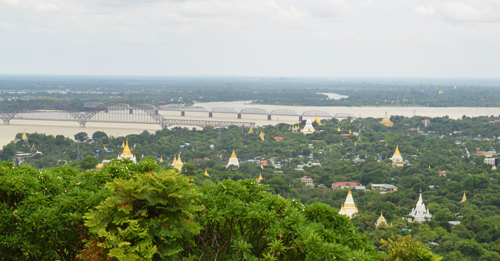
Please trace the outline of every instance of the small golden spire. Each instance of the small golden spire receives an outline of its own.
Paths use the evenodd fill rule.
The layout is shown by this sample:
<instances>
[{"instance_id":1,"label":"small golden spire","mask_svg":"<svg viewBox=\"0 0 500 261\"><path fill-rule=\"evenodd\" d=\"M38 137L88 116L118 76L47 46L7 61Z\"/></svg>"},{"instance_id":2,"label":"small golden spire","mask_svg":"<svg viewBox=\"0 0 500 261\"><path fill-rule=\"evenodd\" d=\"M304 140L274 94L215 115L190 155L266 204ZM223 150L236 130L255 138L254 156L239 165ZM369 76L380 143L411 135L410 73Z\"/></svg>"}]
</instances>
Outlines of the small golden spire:
<instances>
[{"instance_id":1,"label":"small golden spire","mask_svg":"<svg viewBox=\"0 0 500 261\"><path fill-rule=\"evenodd\" d=\"M319 119L318 116L318 114L316 114L315 122L319 125L323 125L322 124Z\"/></svg>"},{"instance_id":2,"label":"small golden spire","mask_svg":"<svg viewBox=\"0 0 500 261\"><path fill-rule=\"evenodd\" d=\"M28 138L26 134L25 130L23 130L22 140L27 140Z\"/></svg>"},{"instance_id":3,"label":"small golden spire","mask_svg":"<svg viewBox=\"0 0 500 261\"><path fill-rule=\"evenodd\" d=\"M125 147L125 142L122 142L122 143L121 147Z\"/></svg>"},{"instance_id":4,"label":"small golden spire","mask_svg":"<svg viewBox=\"0 0 500 261\"><path fill-rule=\"evenodd\" d=\"M204 174L205 176L209 176L207 169L205 169L205 173Z\"/></svg>"},{"instance_id":5,"label":"small golden spire","mask_svg":"<svg viewBox=\"0 0 500 261\"><path fill-rule=\"evenodd\" d=\"M398 150L398 146L397 144L396 150L394 154L395 155L401 155L399 149Z\"/></svg>"},{"instance_id":6,"label":"small golden spire","mask_svg":"<svg viewBox=\"0 0 500 261\"><path fill-rule=\"evenodd\" d=\"M341 131L340 127L338 127L337 131Z\"/></svg>"},{"instance_id":7,"label":"small golden spire","mask_svg":"<svg viewBox=\"0 0 500 261\"><path fill-rule=\"evenodd\" d=\"M419 192L420 193L422 193L421 186Z\"/></svg>"},{"instance_id":8,"label":"small golden spire","mask_svg":"<svg viewBox=\"0 0 500 261\"><path fill-rule=\"evenodd\" d=\"M174 155L173 163L171 164L175 164L177 162L176 155Z\"/></svg>"},{"instance_id":9,"label":"small golden spire","mask_svg":"<svg viewBox=\"0 0 500 261\"><path fill-rule=\"evenodd\" d=\"M181 154L180 153L178 154L177 163L182 163L181 158Z\"/></svg>"},{"instance_id":10,"label":"small golden spire","mask_svg":"<svg viewBox=\"0 0 500 261\"><path fill-rule=\"evenodd\" d=\"M163 162L163 159L161 155L160 162Z\"/></svg>"},{"instance_id":11,"label":"small golden spire","mask_svg":"<svg viewBox=\"0 0 500 261\"><path fill-rule=\"evenodd\" d=\"M253 130L251 125L250 129L247 134L253 133Z\"/></svg>"},{"instance_id":12,"label":"small golden spire","mask_svg":"<svg viewBox=\"0 0 500 261\"><path fill-rule=\"evenodd\" d=\"M350 128L349 133L350 135L352 132Z\"/></svg>"},{"instance_id":13,"label":"small golden spire","mask_svg":"<svg viewBox=\"0 0 500 261\"><path fill-rule=\"evenodd\" d=\"M461 202L465 202L467 200L466 195L464 190L464 192L463 197L461 201Z\"/></svg>"},{"instance_id":14,"label":"small golden spire","mask_svg":"<svg viewBox=\"0 0 500 261\"><path fill-rule=\"evenodd\" d=\"M258 183L259 182L264 179L261 174L260 172L260 175L257 179Z\"/></svg>"},{"instance_id":15,"label":"small golden spire","mask_svg":"<svg viewBox=\"0 0 500 261\"><path fill-rule=\"evenodd\" d=\"M349 186L348 194L352 194L351 191L351 187Z\"/></svg>"},{"instance_id":16,"label":"small golden spire","mask_svg":"<svg viewBox=\"0 0 500 261\"><path fill-rule=\"evenodd\" d=\"M231 157L232 158L237 158L234 150L233 151Z\"/></svg>"},{"instance_id":17,"label":"small golden spire","mask_svg":"<svg viewBox=\"0 0 500 261\"><path fill-rule=\"evenodd\" d=\"M122 153L122 155L132 155L131 151L128 144L128 139L126 139L126 142L125 147Z\"/></svg>"}]
</instances>

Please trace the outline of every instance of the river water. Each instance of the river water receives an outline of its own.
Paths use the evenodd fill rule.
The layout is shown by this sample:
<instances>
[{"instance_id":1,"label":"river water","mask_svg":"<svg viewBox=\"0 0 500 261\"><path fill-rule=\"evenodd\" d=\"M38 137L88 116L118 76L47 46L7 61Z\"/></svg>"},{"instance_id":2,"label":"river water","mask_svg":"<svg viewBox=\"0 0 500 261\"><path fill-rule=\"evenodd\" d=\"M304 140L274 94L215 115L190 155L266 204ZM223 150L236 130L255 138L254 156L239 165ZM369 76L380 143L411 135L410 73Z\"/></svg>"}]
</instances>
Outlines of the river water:
<instances>
[{"instance_id":1,"label":"river water","mask_svg":"<svg viewBox=\"0 0 500 261\"><path fill-rule=\"evenodd\" d=\"M217 107L227 107L234 108L238 111L245 108L260 108L270 111L278 109L294 110L301 114L306 111L323 111L328 112L334 115L337 113L351 113L363 118L367 117L382 118L386 112L390 115L401 115L411 117L414 113L418 116L440 117L448 115L451 118L458 119L464 115L471 116L479 116L500 115L500 107L482 108L484 107L340 107L291 106L271 105L261 105L251 104L251 101L236 101L234 102L222 102L200 103L194 105L211 109ZM52 121L30 120L21 120L13 119L9 125L0 124L0 146L7 144L14 139L17 133L22 133L24 129L28 133L36 132L57 135L62 135L73 138L76 133L84 131L90 136L96 131L103 131L112 136L122 136L132 134L139 134L145 130L153 132L162 128L156 124L132 124L110 123L100 123L88 122L85 128L79 127L78 123L71 121ZM159 111L164 117L172 119L201 120L253 122L260 126L264 125L282 123L298 123L298 116L272 116L272 120L267 120L267 115L251 115L243 114L241 119L237 119L237 114L230 114L214 113L212 118L208 118L208 113L190 112L186 112L186 117L181 117L179 111Z\"/></svg>"}]
</instances>

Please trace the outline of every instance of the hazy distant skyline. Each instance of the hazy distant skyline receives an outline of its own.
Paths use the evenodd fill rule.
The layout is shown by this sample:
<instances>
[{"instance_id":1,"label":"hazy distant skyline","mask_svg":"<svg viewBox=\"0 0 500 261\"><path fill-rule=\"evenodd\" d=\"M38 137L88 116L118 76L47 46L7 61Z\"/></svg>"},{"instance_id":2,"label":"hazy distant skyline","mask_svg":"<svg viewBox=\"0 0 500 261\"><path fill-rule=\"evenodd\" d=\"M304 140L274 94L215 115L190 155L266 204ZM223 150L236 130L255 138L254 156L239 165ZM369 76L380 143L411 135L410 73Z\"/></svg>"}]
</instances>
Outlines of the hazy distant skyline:
<instances>
[{"instance_id":1,"label":"hazy distant skyline","mask_svg":"<svg viewBox=\"0 0 500 261\"><path fill-rule=\"evenodd\" d=\"M203 75L367 77L500 77L500 0L351 0L172 0L168 1L152 0L89 0L85 1L63 0L0 0L0 74L140 75Z\"/></svg>"}]
</instances>

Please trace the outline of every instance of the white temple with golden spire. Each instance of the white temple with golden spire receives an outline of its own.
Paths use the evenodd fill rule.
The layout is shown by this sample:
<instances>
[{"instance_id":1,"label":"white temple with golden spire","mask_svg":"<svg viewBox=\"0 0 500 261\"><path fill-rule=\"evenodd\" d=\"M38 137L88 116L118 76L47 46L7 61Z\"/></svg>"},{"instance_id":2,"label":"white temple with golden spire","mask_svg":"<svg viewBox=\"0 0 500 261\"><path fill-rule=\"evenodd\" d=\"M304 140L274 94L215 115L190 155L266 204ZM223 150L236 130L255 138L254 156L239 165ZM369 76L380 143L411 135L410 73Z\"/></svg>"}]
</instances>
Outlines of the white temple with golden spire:
<instances>
[{"instance_id":1,"label":"white temple with golden spire","mask_svg":"<svg viewBox=\"0 0 500 261\"><path fill-rule=\"evenodd\" d=\"M392 166L402 167L405 163L401 155L397 145L394 155L391 158L392 162Z\"/></svg>"},{"instance_id":2,"label":"white temple with golden spire","mask_svg":"<svg viewBox=\"0 0 500 261\"><path fill-rule=\"evenodd\" d=\"M174 168L178 170L179 171L181 171L183 166L183 163L181 159L180 153L179 152L178 157L176 161L174 157L175 162L174 167Z\"/></svg>"},{"instance_id":3,"label":"white temple with golden spire","mask_svg":"<svg viewBox=\"0 0 500 261\"><path fill-rule=\"evenodd\" d=\"M311 119L307 119L306 124L302 130L300 131L304 134L310 134L315 132L315 130L313 126L312 127L312 123Z\"/></svg>"},{"instance_id":4,"label":"white temple with golden spire","mask_svg":"<svg viewBox=\"0 0 500 261\"><path fill-rule=\"evenodd\" d=\"M422 199L422 192L420 188L419 195L419 199L415 208L413 208L411 212L409 214L410 217L408 219L409 222L417 222L421 223L428 220L431 220L432 216L429 211L425 206Z\"/></svg>"},{"instance_id":5,"label":"white temple with golden spire","mask_svg":"<svg viewBox=\"0 0 500 261\"><path fill-rule=\"evenodd\" d=\"M381 214L377 220L375 224L375 227L377 227L381 225L381 224L385 224L386 226L388 225L385 218L382 213L381 211Z\"/></svg>"},{"instance_id":6,"label":"white temple with golden spire","mask_svg":"<svg viewBox=\"0 0 500 261\"><path fill-rule=\"evenodd\" d=\"M352 218L352 216L358 212L358 210L353 199L352 193L351 192L351 188L349 188L348 194L346 198L345 202L342 206L340 212L339 210L339 214L349 216L347 217Z\"/></svg>"},{"instance_id":7,"label":"white temple with golden spire","mask_svg":"<svg viewBox=\"0 0 500 261\"><path fill-rule=\"evenodd\" d=\"M235 167L239 168L239 162L237 158L234 149L232 153L232 154L229 160L226 168L228 168L232 165L237 166Z\"/></svg>"},{"instance_id":8,"label":"white temple with golden spire","mask_svg":"<svg viewBox=\"0 0 500 261\"><path fill-rule=\"evenodd\" d=\"M135 163L137 163L136 158L131 152L131 151L129 147L128 140L127 138L126 143L124 149L121 155L118 156L118 159L124 159L126 158L131 160Z\"/></svg>"}]
</instances>

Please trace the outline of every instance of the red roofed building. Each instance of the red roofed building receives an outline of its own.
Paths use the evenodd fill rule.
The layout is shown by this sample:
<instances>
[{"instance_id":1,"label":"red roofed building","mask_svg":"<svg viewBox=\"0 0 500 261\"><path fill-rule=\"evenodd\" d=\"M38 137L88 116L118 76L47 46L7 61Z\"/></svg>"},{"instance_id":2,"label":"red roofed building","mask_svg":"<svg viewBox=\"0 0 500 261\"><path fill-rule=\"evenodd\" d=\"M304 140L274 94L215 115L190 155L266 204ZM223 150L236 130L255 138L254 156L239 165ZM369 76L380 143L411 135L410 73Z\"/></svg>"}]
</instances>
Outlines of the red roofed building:
<instances>
[{"instance_id":1,"label":"red roofed building","mask_svg":"<svg viewBox=\"0 0 500 261\"><path fill-rule=\"evenodd\" d=\"M275 140L278 141L284 140L284 137L274 137Z\"/></svg>"},{"instance_id":2,"label":"red roofed building","mask_svg":"<svg viewBox=\"0 0 500 261\"><path fill-rule=\"evenodd\" d=\"M337 182L332 184L332 189L335 190L347 188L354 188L357 190L365 191L366 189L362 184L355 182Z\"/></svg>"},{"instance_id":3,"label":"red roofed building","mask_svg":"<svg viewBox=\"0 0 500 261\"><path fill-rule=\"evenodd\" d=\"M352 134L341 134L342 137L348 137Z\"/></svg>"}]
</instances>

